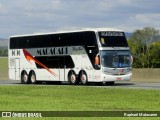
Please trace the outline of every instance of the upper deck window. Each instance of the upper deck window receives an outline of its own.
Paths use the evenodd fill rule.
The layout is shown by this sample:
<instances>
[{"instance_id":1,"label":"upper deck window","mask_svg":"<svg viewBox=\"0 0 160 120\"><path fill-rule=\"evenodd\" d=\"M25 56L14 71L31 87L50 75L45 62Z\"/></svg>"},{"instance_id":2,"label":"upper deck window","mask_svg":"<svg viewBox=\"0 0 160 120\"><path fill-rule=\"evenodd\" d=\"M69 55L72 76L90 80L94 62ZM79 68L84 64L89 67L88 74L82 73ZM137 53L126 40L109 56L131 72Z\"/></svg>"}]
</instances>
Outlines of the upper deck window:
<instances>
[{"instance_id":1,"label":"upper deck window","mask_svg":"<svg viewBox=\"0 0 160 120\"><path fill-rule=\"evenodd\" d=\"M95 32L91 31L84 31L80 32L66 33L48 34L38 35L28 36L12 37L10 40L10 49L34 48L49 47L69 46L95 46L97 45L97 41Z\"/></svg>"}]
</instances>

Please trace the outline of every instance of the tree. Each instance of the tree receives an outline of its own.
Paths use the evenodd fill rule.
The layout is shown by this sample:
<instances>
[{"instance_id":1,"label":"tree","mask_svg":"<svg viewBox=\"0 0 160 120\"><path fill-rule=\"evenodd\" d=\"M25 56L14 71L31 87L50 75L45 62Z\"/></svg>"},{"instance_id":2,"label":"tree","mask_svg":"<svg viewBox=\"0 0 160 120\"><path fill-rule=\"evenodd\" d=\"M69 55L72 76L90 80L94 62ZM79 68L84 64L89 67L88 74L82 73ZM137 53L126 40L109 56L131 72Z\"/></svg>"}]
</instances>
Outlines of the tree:
<instances>
[{"instance_id":1,"label":"tree","mask_svg":"<svg viewBox=\"0 0 160 120\"><path fill-rule=\"evenodd\" d=\"M151 56L150 55L151 60L151 68L160 68L160 42L155 42L151 44L151 52L150 50Z\"/></svg>"},{"instance_id":2,"label":"tree","mask_svg":"<svg viewBox=\"0 0 160 120\"><path fill-rule=\"evenodd\" d=\"M133 67L139 68L143 67L141 68L150 68L153 64L151 56L151 49L152 48L153 49L154 47L153 46L151 47L151 43L154 41L153 37L159 35L159 30L155 30L157 29L150 27L146 27L141 30L136 30L133 34L129 40L129 44L131 48L131 50L134 60Z\"/></svg>"},{"instance_id":3,"label":"tree","mask_svg":"<svg viewBox=\"0 0 160 120\"><path fill-rule=\"evenodd\" d=\"M0 50L0 57L2 54L2 50Z\"/></svg>"},{"instance_id":4,"label":"tree","mask_svg":"<svg viewBox=\"0 0 160 120\"><path fill-rule=\"evenodd\" d=\"M8 56L8 50L7 49L3 50L0 49L0 56Z\"/></svg>"}]
</instances>

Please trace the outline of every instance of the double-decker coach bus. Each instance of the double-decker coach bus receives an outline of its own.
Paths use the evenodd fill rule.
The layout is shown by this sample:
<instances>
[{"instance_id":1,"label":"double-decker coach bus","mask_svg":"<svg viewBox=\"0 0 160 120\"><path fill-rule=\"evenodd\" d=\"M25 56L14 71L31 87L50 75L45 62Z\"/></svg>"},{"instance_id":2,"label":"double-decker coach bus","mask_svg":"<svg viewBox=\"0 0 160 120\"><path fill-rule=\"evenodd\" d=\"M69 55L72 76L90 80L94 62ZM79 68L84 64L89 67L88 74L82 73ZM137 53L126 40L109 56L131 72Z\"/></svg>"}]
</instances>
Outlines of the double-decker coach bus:
<instances>
[{"instance_id":1,"label":"double-decker coach bus","mask_svg":"<svg viewBox=\"0 0 160 120\"><path fill-rule=\"evenodd\" d=\"M124 32L120 30L114 29L105 28L97 29L88 29L76 31L36 34L29 35L11 36L9 42L9 78L13 80L21 80L22 83L27 84L34 84L38 81L53 81L57 82L68 81L69 83L74 85L80 83L84 85L90 82L100 83L105 82L110 85L114 84L115 81L121 81L130 80L132 76L132 57L130 51Z\"/></svg>"}]
</instances>

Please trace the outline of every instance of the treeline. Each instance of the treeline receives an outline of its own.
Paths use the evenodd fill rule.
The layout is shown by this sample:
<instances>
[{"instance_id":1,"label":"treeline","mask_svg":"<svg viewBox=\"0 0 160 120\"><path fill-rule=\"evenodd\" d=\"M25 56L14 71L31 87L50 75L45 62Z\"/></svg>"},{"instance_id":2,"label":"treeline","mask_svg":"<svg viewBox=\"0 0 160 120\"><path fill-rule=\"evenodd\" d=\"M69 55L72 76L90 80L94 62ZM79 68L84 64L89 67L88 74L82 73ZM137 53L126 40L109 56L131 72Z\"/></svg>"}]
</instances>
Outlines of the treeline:
<instances>
[{"instance_id":1,"label":"treeline","mask_svg":"<svg viewBox=\"0 0 160 120\"><path fill-rule=\"evenodd\" d=\"M5 57L9 56L8 55L8 50L6 49L0 49L0 56Z\"/></svg>"},{"instance_id":2,"label":"treeline","mask_svg":"<svg viewBox=\"0 0 160 120\"><path fill-rule=\"evenodd\" d=\"M131 51L134 60L133 64L133 68L160 68L160 31L155 29L155 28L150 27L146 27L140 30L136 30L129 39L128 41Z\"/></svg>"}]
</instances>

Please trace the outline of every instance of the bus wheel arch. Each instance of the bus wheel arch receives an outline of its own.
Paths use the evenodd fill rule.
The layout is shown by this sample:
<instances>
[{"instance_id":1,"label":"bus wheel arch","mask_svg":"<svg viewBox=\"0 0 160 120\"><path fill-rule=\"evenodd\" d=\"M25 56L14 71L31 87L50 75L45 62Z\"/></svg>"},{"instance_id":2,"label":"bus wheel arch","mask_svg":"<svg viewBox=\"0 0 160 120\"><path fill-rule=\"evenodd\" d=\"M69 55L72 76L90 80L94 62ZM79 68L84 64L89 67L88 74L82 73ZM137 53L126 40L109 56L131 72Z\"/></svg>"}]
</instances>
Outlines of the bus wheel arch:
<instances>
[{"instance_id":1,"label":"bus wheel arch","mask_svg":"<svg viewBox=\"0 0 160 120\"><path fill-rule=\"evenodd\" d=\"M71 85L75 85L79 83L78 82L77 76L74 70L70 70L68 73L68 81Z\"/></svg>"},{"instance_id":2,"label":"bus wheel arch","mask_svg":"<svg viewBox=\"0 0 160 120\"><path fill-rule=\"evenodd\" d=\"M31 84L36 84L36 75L34 71L32 69L29 73L29 79Z\"/></svg>"},{"instance_id":3,"label":"bus wheel arch","mask_svg":"<svg viewBox=\"0 0 160 120\"><path fill-rule=\"evenodd\" d=\"M87 85L88 83L88 78L87 73L83 70L82 69L79 73L79 81L80 81L82 85Z\"/></svg>"},{"instance_id":4,"label":"bus wheel arch","mask_svg":"<svg viewBox=\"0 0 160 120\"><path fill-rule=\"evenodd\" d=\"M30 82L30 80L29 80L27 72L24 70L21 72L21 83L24 84L29 84Z\"/></svg>"}]
</instances>

